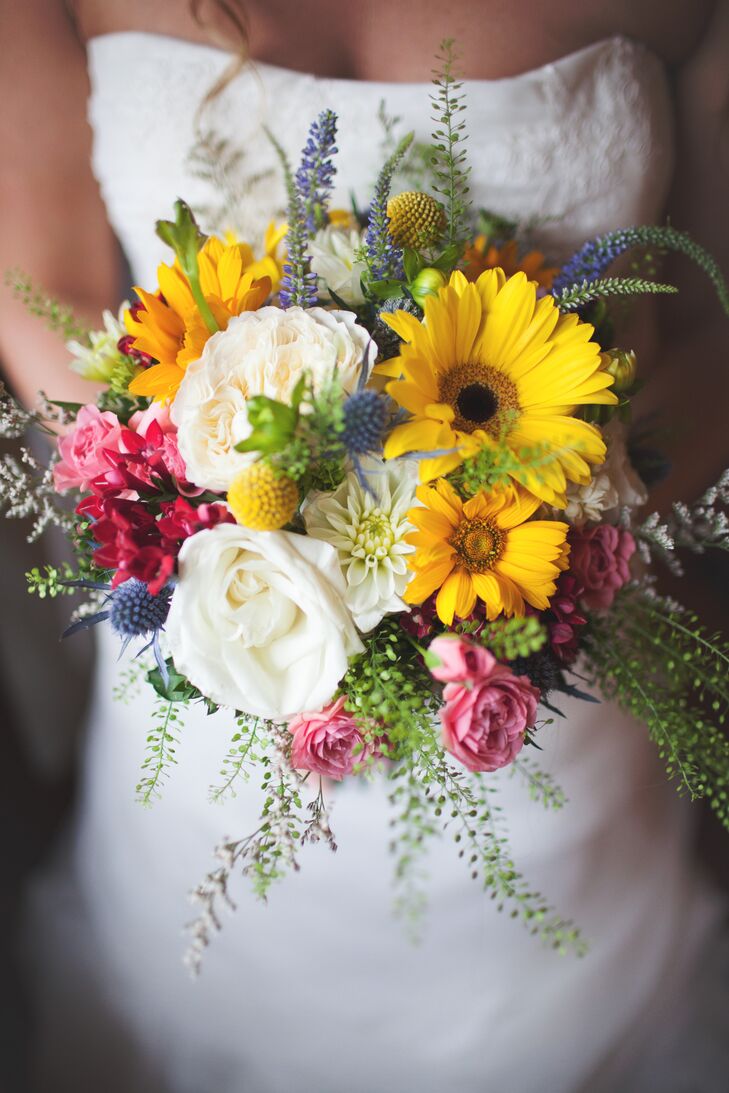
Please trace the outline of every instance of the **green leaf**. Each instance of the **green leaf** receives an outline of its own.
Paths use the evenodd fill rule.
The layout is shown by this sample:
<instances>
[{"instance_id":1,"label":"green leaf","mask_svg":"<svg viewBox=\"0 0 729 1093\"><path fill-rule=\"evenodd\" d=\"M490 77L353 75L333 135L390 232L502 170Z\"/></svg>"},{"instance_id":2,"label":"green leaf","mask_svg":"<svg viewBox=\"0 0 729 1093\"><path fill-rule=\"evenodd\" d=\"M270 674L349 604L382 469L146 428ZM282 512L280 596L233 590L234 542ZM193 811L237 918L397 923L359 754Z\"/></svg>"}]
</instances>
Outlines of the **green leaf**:
<instances>
[{"instance_id":1,"label":"green leaf","mask_svg":"<svg viewBox=\"0 0 729 1093\"><path fill-rule=\"evenodd\" d=\"M156 225L156 233L160 239L172 248L189 282L195 302L206 325L212 334L217 332L219 328L211 309L204 296L200 283L198 261L198 253L205 241L205 236L201 233L191 209L183 200L178 198L175 203L175 221L159 220Z\"/></svg>"}]
</instances>

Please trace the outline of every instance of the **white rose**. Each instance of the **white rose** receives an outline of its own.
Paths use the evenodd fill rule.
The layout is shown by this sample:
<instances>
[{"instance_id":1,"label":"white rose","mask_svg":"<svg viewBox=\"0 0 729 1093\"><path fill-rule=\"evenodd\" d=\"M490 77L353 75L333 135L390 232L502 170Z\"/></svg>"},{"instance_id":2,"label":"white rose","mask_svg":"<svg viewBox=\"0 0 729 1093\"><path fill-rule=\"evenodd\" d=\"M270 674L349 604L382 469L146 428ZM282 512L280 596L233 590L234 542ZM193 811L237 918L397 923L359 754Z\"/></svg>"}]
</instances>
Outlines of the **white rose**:
<instances>
[{"instance_id":1,"label":"white rose","mask_svg":"<svg viewBox=\"0 0 729 1093\"><path fill-rule=\"evenodd\" d=\"M363 650L349 613L344 605L344 584L335 549L325 543L283 531L260 533L230 523L193 534L184 544L179 555L179 576L166 626L167 637L176 668L212 701L255 715L280 721L302 711L319 709L329 701L346 670L349 657Z\"/></svg>"},{"instance_id":2,"label":"white rose","mask_svg":"<svg viewBox=\"0 0 729 1093\"><path fill-rule=\"evenodd\" d=\"M234 476L255 456L237 452L234 446L250 434L246 401L257 394L288 403L294 387L304 372L309 375L316 391L337 371L347 393L354 391L363 366L369 372L377 351L366 330L357 325L354 313L294 307L287 310L269 306L231 318L226 330L218 332L207 341L200 359L189 365L171 407L171 417L178 430L178 444L190 479L197 487L226 492Z\"/></svg>"},{"instance_id":3,"label":"white rose","mask_svg":"<svg viewBox=\"0 0 729 1093\"><path fill-rule=\"evenodd\" d=\"M320 296L328 296L328 289L350 306L360 306L366 301L361 286L361 276L366 268L366 264L355 259L356 252L362 245L365 234L355 230L346 230L330 224L315 233L309 245L312 271L318 276Z\"/></svg>"}]
</instances>

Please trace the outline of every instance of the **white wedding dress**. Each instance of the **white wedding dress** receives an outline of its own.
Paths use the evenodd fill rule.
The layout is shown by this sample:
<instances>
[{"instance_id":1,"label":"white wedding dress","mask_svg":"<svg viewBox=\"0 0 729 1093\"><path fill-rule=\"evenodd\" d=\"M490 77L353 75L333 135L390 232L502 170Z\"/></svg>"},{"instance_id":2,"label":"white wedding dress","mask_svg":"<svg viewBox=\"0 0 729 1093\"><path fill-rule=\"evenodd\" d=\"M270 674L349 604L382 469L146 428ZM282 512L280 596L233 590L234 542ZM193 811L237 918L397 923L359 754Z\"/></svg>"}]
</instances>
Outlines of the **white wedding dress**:
<instances>
[{"instance_id":1,"label":"white wedding dress","mask_svg":"<svg viewBox=\"0 0 729 1093\"><path fill-rule=\"evenodd\" d=\"M133 799L152 707L147 689L126 704L112 700L119 644L109 632L99 636L99 663L70 865L45 881L41 895L42 972L46 1036L42 1053L49 1090L153 1090L157 1093L434 1093L445 1088L460 1093L548 1093L710 1090L710 1084L682 1084L681 1065L667 1048L679 999L689 994L693 965L721 909L694 873L686 811L667 783L644 730L610 705L564 702L568 717L542 730L537 758L559 781L571 801L561 813L545 812L508 773L495 774L517 864L560 912L578 922L591 946L587 957L558 956L495 908L458 858L450 836L434 843L424 939L414 947L393 915L386 785L349 783L335 790L333 817L339 853L308 847L301 872L278 885L264 907L241 884L234 892L238 908L208 951L200 980L192 982L183 966L183 925L194 915L185 897L212 865L211 850L223 835L243 835L255 827L259 794L255 779L223 807L206 801L235 727L229 717L190 713L162 801L147 811ZM596 232L659 218L672 168L671 111L662 65L642 47L614 37L523 76L467 83L469 147L474 205L536 222L535 235L549 253L563 256ZM200 207L214 200L207 185L188 171L195 110L228 59L217 49L142 32L94 38L89 45L94 164L110 217L139 284L154 286L156 264L169 256L154 234L154 219L168 216L177 195ZM380 101L423 141L429 135L429 85L321 79L260 63L237 78L206 117L247 152L243 167L252 175L277 164L260 125L268 123L295 163L311 120L326 106L340 115L335 204L366 203L382 159L377 113ZM251 190L248 218L259 229L285 202L279 174Z\"/></svg>"}]
</instances>

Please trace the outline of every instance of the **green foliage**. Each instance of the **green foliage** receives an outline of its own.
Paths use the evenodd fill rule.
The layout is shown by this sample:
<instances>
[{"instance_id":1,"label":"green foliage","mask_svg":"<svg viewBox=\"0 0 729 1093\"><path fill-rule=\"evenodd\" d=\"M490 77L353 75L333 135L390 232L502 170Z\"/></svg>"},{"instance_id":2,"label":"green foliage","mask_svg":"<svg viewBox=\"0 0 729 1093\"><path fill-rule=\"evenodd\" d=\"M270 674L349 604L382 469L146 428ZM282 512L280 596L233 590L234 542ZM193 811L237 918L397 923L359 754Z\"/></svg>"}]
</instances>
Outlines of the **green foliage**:
<instances>
[{"instance_id":1,"label":"green foliage","mask_svg":"<svg viewBox=\"0 0 729 1093\"><path fill-rule=\"evenodd\" d=\"M147 674L147 680L161 700L176 704L187 704L194 701L202 701L206 706L208 713L215 713L219 707L211 700L202 695L200 691L184 676L175 669L173 660L170 656L166 661L167 675L166 682L157 666L149 670Z\"/></svg>"},{"instance_id":2,"label":"green foliage","mask_svg":"<svg viewBox=\"0 0 729 1093\"><path fill-rule=\"evenodd\" d=\"M42 569L35 567L25 573L28 593L37 595L40 599L49 598L54 598L61 595L72 595L76 589L70 587L65 583L73 579L75 575L71 566L64 562L60 568L52 565L44 565Z\"/></svg>"},{"instance_id":3,"label":"green foliage","mask_svg":"<svg viewBox=\"0 0 729 1093\"><path fill-rule=\"evenodd\" d=\"M664 284L638 277L609 277L590 281L585 280L579 285L568 288L555 296L555 301L562 312L575 311L596 300L616 296L626 297L644 294L674 294L679 291L674 285Z\"/></svg>"},{"instance_id":4,"label":"green foliage","mask_svg":"<svg viewBox=\"0 0 729 1093\"><path fill-rule=\"evenodd\" d=\"M497 659L507 661L522 657L527 657L541 649L547 641L546 627L539 616L530 616L506 618L503 616L483 626L476 637L476 640L490 650Z\"/></svg>"},{"instance_id":5,"label":"green foliage","mask_svg":"<svg viewBox=\"0 0 729 1093\"><path fill-rule=\"evenodd\" d=\"M316 391L308 377L301 378L293 393L291 406L260 395L251 399L249 405L249 419L253 427L251 435L237 446L238 450L259 452L274 468L284 471L300 485L305 494L314 489L332 490L342 481L345 473L345 450L340 438L344 429L344 399L340 378L336 374ZM301 412L304 405L309 409L307 413Z\"/></svg>"},{"instance_id":6,"label":"green foliage","mask_svg":"<svg viewBox=\"0 0 729 1093\"><path fill-rule=\"evenodd\" d=\"M729 642L705 631L694 616L646 589L630 585L616 600L610 612L592 618L585 639L588 670L606 698L614 698L646 726L666 765L669 778L678 781L680 791L688 792L692 798L706 797L720 820L729 828L729 742L723 730L729 708Z\"/></svg>"},{"instance_id":7,"label":"green foliage","mask_svg":"<svg viewBox=\"0 0 729 1093\"><path fill-rule=\"evenodd\" d=\"M114 700L128 705L141 691L142 682L146 679L146 666L143 658L135 657L127 662L121 667L112 691Z\"/></svg>"},{"instance_id":8,"label":"green foliage","mask_svg":"<svg viewBox=\"0 0 729 1093\"><path fill-rule=\"evenodd\" d=\"M16 297L20 299L30 313L44 320L49 329L61 335L64 341L77 340L83 344L88 341L89 327L75 316L71 308L61 303L42 289L35 286L31 277L19 269L7 271L5 282L11 289Z\"/></svg>"},{"instance_id":9,"label":"green foliage","mask_svg":"<svg viewBox=\"0 0 729 1093\"><path fill-rule=\"evenodd\" d=\"M510 240L516 237L519 226L517 222L508 219L492 211L481 208L478 213L476 229L477 234L485 236L487 245Z\"/></svg>"},{"instance_id":10,"label":"green foliage","mask_svg":"<svg viewBox=\"0 0 729 1093\"><path fill-rule=\"evenodd\" d=\"M490 492L510 484L513 480L521 481L528 470L537 473L557 458L558 452L546 444L542 444L514 449L505 443L512 423L506 420L501 440L485 444L474 455L467 457L447 478L464 499L473 496L482 490Z\"/></svg>"},{"instance_id":11,"label":"green foliage","mask_svg":"<svg viewBox=\"0 0 729 1093\"><path fill-rule=\"evenodd\" d=\"M171 766L176 764L176 746L179 741L179 730L181 726L181 718L177 701L160 699L153 714L153 724L147 736L147 754L142 764L140 780L136 786L137 800L148 807L156 799L160 799L163 785L169 775Z\"/></svg>"},{"instance_id":12,"label":"green foliage","mask_svg":"<svg viewBox=\"0 0 729 1093\"><path fill-rule=\"evenodd\" d=\"M347 707L360 722L366 734L377 735L385 725L393 757L405 756L417 751L432 732L432 720L437 704L433 681L417 647L395 619L385 619L375 631L365 636L365 651L350 660L348 670L341 684L341 692L347 695Z\"/></svg>"},{"instance_id":13,"label":"green foliage","mask_svg":"<svg viewBox=\"0 0 729 1093\"><path fill-rule=\"evenodd\" d=\"M468 196L470 168L467 164L465 122L459 118L465 110L465 105L462 82L455 73L458 59L452 39L444 39L436 58L438 65L433 74L435 92L430 96L434 112L433 117L436 127L433 132L432 157L432 167L435 180L433 189L444 197L448 223L448 244L463 244L468 233L467 220L470 203Z\"/></svg>"}]
</instances>

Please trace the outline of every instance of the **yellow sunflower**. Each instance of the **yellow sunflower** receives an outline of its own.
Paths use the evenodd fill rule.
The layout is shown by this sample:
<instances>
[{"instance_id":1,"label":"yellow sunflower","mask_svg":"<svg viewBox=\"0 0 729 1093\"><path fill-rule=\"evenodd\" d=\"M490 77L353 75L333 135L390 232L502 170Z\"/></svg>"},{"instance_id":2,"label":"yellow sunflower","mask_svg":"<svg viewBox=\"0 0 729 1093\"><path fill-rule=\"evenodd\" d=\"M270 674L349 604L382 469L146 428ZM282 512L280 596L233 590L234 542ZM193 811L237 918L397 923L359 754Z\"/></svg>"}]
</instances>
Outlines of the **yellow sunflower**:
<instances>
[{"instance_id":1,"label":"yellow sunflower","mask_svg":"<svg viewBox=\"0 0 729 1093\"><path fill-rule=\"evenodd\" d=\"M463 460L485 447L507 446L516 468L511 476L541 500L564 507L567 480L586 485L591 477L590 464L603 463L606 448L598 428L573 416L578 404L616 404L616 396L608 390L613 378L601 370L599 344L589 340L594 329L573 315L561 315L551 295L537 301L535 284L521 272L508 279L501 269L487 270L472 284L459 271L452 274L448 285L424 301L424 321L402 310L380 316L404 341L400 356L376 366L378 374L394 377L385 387L392 399L410 414L410 419L394 428L385 445L385 458L394 458L408 452L433 452L433 457L420 459L421 481L428 481L454 470Z\"/></svg>"},{"instance_id":2,"label":"yellow sunflower","mask_svg":"<svg viewBox=\"0 0 729 1093\"><path fill-rule=\"evenodd\" d=\"M163 401L174 397L188 364L199 357L211 333L199 312L190 285L177 260L171 265L161 264L158 268L159 296L134 288L145 308L134 313L130 310L125 313L125 324L128 333L134 337L134 347L154 358L158 363L138 374L129 387L130 392ZM273 284L279 281L279 268L275 258L276 232L268 231L267 244L272 243L272 252L260 260L255 260L251 248L245 243L225 243L215 237L209 237L198 256L201 289L220 329L225 329L231 317L260 307L271 294Z\"/></svg>"},{"instance_id":3,"label":"yellow sunflower","mask_svg":"<svg viewBox=\"0 0 729 1093\"><path fill-rule=\"evenodd\" d=\"M535 280L540 287L550 290L554 279L558 271L558 267L547 267L544 254L536 249L520 255L517 240L509 240L500 247L488 243L486 235L478 235L465 249L463 257L463 271L468 281L475 281L485 269L502 268L508 277L520 271L525 273L530 280Z\"/></svg>"},{"instance_id":4,"label":"yellow sunflower","mask_svg":"<svg viewBox=\"0 0 729 1093\"><path fill-rule=\"evenodd\" d=\"M482 492L464 502L446 479L439 479L434 486L418 486L417 496L422 506L410 509L407 519L419 529L407 536L407 541L417 548L407 561L415 575L405 590L404 599L409 604L420 604L437 590L436 609L439 619L449 627L455 616L466 618L474 610L477 600L483 601L489 621L503 613L508 616L525 614L525 602L540 610L546 609L555 590L555 581L567 564L569 549L566 539L568 524L556 521L530 519L540 502L516 487L490 494Z\"/></svg>"}]
</instances>

